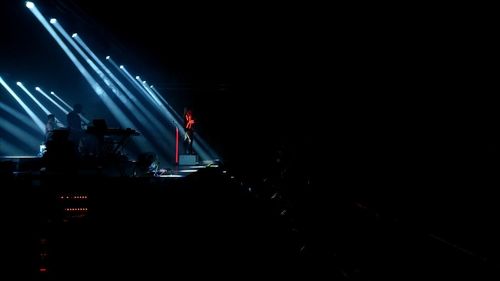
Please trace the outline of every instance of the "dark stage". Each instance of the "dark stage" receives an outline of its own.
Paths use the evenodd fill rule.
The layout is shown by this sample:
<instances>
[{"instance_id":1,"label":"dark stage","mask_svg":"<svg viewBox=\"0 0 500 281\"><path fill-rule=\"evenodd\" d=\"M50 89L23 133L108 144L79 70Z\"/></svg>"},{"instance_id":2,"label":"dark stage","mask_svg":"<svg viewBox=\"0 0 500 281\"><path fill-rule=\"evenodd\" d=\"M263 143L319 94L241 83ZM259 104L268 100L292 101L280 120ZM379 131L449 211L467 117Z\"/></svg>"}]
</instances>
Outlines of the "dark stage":
<instances>
[{"instance_id":1,"label":"dark stage","mask_svg":"<svg viewBox=\"0 0 500 281\"><path fill-rule=\"evenodd\" d=\"M338 177L326 176L329 181L321 182L300 163L286 162L270 165L268 170L239 170L221 165L178 167L189 171L181 177L150 176L138 177L108 176L104 173L72 175L58 175L30 172L36 165L25 159L16 165L14 161L2 161L2 208L5 246L4 253L9 259L4 275L37 280L54 280L108 278L164 278L180 276L190 278L210 277L235 278L330 278L334 280L397 280L409 278L460 278L486 280L495 274L495 250L493 242L498 232L492 222L495 218L494 197L487 200L474 194L461 194L437 183L431 187L417 184L411 186L407 177L394 176L391 181L369 173ZM487 183L473 178L463 180L462 184ZM471 204L473 209L456 204Z\"/></svg>"}]
</instances>

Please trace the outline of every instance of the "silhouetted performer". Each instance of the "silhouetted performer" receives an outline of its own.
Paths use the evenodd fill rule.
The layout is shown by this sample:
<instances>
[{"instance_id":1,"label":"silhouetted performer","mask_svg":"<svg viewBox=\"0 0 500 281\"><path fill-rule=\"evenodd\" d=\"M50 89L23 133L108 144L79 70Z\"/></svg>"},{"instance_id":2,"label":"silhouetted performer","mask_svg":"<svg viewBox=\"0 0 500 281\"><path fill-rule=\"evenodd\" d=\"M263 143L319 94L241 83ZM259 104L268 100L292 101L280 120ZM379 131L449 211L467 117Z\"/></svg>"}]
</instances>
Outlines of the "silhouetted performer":
<instances>
[{"instance_id":1,"label":"silhouetted performer","mask_svg":"<svg viewBox=\"0 0 500 281\"><path fill-rule=\"evenodd\" d=\"M194 127L195 121L193 117L192 111L189 109L185 108L184 113L184 129L185 131L184 142L187 154L194 154L193 146L194 140Z\"/></svg>"},{"instance_id":2,"label":"silhouetted performer","mask_svg":"<svg viewBox=\"0 0 500 281\"><path fill-rule=\"evenodd\" d=\"M47 122L45 128L45 143L51 139L53 134L54 129L58 128L57 127L55 116L53 114L49 114L47 117Z\"/></svg>"},{"instance_id":3,"label":"silhouetted performer","mask_svg":"<svg viewBox=\"0 0 500 281\"><path fill-rule=\"evenodd\" d=\"M67 114L67 125L68 123L69 136L68 138L76 147L78 151L80 144L81 146L81 140L83 136L84 132L82 125L81 117L79 115L82 111L82 106L79 104L75 104L72 111Z\"/></svg>"}]
</instances>

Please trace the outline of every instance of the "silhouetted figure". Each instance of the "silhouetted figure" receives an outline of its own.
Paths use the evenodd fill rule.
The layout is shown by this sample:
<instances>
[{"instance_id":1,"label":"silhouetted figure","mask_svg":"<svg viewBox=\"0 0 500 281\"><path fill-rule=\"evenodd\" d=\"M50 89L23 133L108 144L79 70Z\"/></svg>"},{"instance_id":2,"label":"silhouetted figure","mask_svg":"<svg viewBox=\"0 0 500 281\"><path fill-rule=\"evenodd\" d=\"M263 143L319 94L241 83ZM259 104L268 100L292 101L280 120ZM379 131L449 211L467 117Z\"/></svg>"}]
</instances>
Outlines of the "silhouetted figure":
<instances>
[{"instance_id":1,"label":"silhouetted figure","mask_svg":"<svg viewBox=\"0 0 500 281\"><path fill-rule=\"evenodd\" d=\"M184 111L184 131L185 129L184 142L187 155L188 154L194 154L193 146L194 140L194 128L195 120L192 113L191 109L185 108Z\"/></svg>"},{"instance_id":2,"label":"silhouetted figure","mask_svg":"<svg viewBox=\"0 0 500 281\"><path fill-rule=\"evenodd\" d=\"M53 114L49 114L47 117L47 122L45 128L45 143L52 138L53 132L57 127L57 125L55 117Z\"/></svg>"},{"instance_id":3,"label":"silhouetted figure","mask_svg":"<svg viewBox=\"0 0 500 281\"><path fill-rule=\"evenodd\" d=\"M81 142L84 132L82 125L81 117L79 115L82 111L82 106L79 104L75 104L72 111L67 114L67 121L69 133L69 135L68 139L74 144L76 149L78 150L81 144Z\"/></svg>"}]
</instances>

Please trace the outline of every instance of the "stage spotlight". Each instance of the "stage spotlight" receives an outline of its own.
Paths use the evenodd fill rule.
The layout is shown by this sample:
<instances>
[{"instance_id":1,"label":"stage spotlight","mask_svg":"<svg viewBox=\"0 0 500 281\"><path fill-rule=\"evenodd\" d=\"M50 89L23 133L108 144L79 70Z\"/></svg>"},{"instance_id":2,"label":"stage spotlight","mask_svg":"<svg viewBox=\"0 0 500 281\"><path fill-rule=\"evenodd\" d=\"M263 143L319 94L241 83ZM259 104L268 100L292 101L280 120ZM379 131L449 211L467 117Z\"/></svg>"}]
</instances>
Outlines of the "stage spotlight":
<instances>
[{"instance_id":1,"label":"stage spotlight","mask_svg":"<svg viewBox=\"0 0 500 281\"><path fill-rule=\"evenodd\" d=\"M72 108L67 102L62 99L56 94L52 91L49 93L52 95L57 99L68 108L71 110L72 110ZM87 123L89 122L87 121L86 121Z\"/></svg>"},{"instance_id":2,"label":"stage spotlight","mask_svg":"<svg viewBox=\"0 0 500 281\"><path fill-rule=\"evenodd\" d=\"M26 3L26 7L30 9L34 8L34 6L35 6L33 2L27 1Z\"/></svg>"},{"instance_id":3,"label":"stage spotlight","mask_svg":"<svg viewBox=\"0 0 500 281\"><path fill-rule=\"evenodd\" d=\"M41 131L41 132L45 132L45 125L40 119L23 101L7 84L0 75L0 83L7 91L19 104L31 118L35 123L37 126Z\"/></svg>"},{"instance_id":4,"label":"stage spotlight","mask_svg":"<svg viewBox=\"0 0 500 281\"><path fill-rule=\"evenodd\" d=\"M140 77L138 76L134 77L138 80L140 80Z\"/></svg>"},{"instance_id":5,"label":"stage spotlight","mask_svg":"<svg viewBox=\"0 0 500 281\"><path fill-rule=\"evenodd\" d=\"M106 60L109 60L110 58L110 56L106 56Z\"/></svg>"},{"instance_id":6,"label":"stage spotlight","mask_svg":"<svg viewBox=\"0 0 500 281\"><path fill-rule=\"evenodd\" d=\"M137 116L142 120L147 120L147 127L158 128L162 131L166 131L167 130L164 124L158 120L158 118L151 113L146 107L141 100L137 99L129 90L128 88L119 81L117 77L112 74L107 67L103 65L103 68L117 84L130 99L132 102L131 104L137 108L136 112L138 112ZM110 64L114 67L130 82L140 91L142 90L136 85L137 81L128 73L126 69L123 65L119 66L113 61L113 58L109 58L108 60ZM168 135L168 131L165 133L161 133L161 135ZM81 40L78 40L79 43L82 43ZM162 147L165 145L163 142ZM158 130L154 129L152 130Z\"/></svg>"},{"instance_id":7,"label":"stage spotlight","mask_svg":"<svg viewBox=\"0 0 500 281\"><path fill-rule=\"evenodd\" d=\"M40 91L41 89L39 87L35 87L35 90Z\"/></svg>"},{"instance_id":8,"label":"stage spotlight","mask_svg":"<svg viewBox=\"0 0 500 281\"><path fill-rule=\"evenodd\" d=\"M63 112L65 113L63 114L68 114L69 112L53 99L48 95L41 89L38 86L36 90L51 102Z\"/></svg>"},{"instance_id":9,"label":"stage spotlight","mask_svg":"<svg viewBox=\"0 0 500 281\"><path fill-rule=\"evenodd\" d=\"M40 103L36 97L32 95L32 93L28 91L28 90L21 82L17 82L17 84L32 100L43 110L46 115L50 114L49 110L42 104Z\"/></svg>"},{"instance_id":10,"label":"stage spotlight","mask_svg":"<svg viewBox=\"0 0 500 281\"><path fill-rule=\"evenodd\" d=\"M52 24L54 24L58 21L54 18L51 18L49 22Z\"/></svg>"},{"instance_id":11,"label":"stage spotlight","mask_svg":"<svg viewBox=\"0 0 500 281\"><path fill-rule=\"evenodd\" d=\"M78 36L78 34L77 33L73 33L71 37L74 38Z\"/></svg>"}]
</instances>

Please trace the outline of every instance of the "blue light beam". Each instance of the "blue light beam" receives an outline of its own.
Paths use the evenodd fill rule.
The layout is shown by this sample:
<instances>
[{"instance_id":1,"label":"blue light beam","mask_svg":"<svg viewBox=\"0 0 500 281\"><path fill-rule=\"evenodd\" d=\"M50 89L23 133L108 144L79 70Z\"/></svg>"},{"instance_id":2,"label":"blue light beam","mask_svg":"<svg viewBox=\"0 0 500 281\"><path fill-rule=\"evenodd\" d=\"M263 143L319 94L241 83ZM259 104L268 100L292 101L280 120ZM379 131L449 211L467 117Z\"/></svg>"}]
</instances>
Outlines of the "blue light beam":
<instances>
[{"instance_id":1,"label":"blue light beam","mask_svg":"<svg viewBox=\"0 0 500 281\"><path fill-rule=\"evenodd\" d=\"M44 124L36 114L22 101L13 90L9 87L1 76L0 77L0 83L7 91L16 100L35 123L38 128L39 128L41 132L45 133L45 126Z\"/></svg>"},{"instance_id":2,"label":"blue light beam","mask_svg":"<svg viewBox=\"0 0 500 281\"><path fill-rule=\"evenodd\" d=\"M22 123L31 129L36 132L38 132L38 128L35 123L34 123L29 119L27 119L25 115L21 112L20 112L5 104L1 102L0 103L0 109L4 111L13 116Z\"/></svg>"},{"instance_id":3,"label":"blue light beam","mask_svg":"<svg viewBox=\"0 0 500 281\"><path fill-rule=\"evenodd\" d=\"M57 100L67 107L68 109L73 110L72 106L71 106L57 95L52 91L49 93L54 96Z\"/></svg>"},{"instance_id":4,"label":"blue light beam","mask_svg":"<svg viewBox=\"0 0 500 281\"><path fill-rule=\"evenodd\" d=\"M71 61L80 72L86 80L91 86L95 93L99 96L106 94L102 88L95 80L85 68L78 60L74 54L72 53L68 47L50 25L40 12L37 7L33 5L32 8L28 7L33 14L39 21L43 26L49 33L61 48L70 59ZM57 20L53 18L50 21L51 24L56 24Z\"/></svg>"},{"instance_id":5,"label":"blue light beam","mask_svg":"<svg viewBox=\"0 0 500 281\"><path fill-rule=\"evenodd\" d=\"M35 90L42 94L45 97L57 107L67 115L69 112L53 99L43 91L40 87L36 87Z\"/></svg>"},{"instance_id":6,"label":"blue light beam","mask_svg":"<svg viewBox=\"0 0 500 281\"><path fill-rule=\"evenodd\" d=\"M34 101L43 111L46 115L47 115L51 114L49 110L36 99L26 88L21 82L17 82L16 84Z\"/></svg>"}]
</instances>

